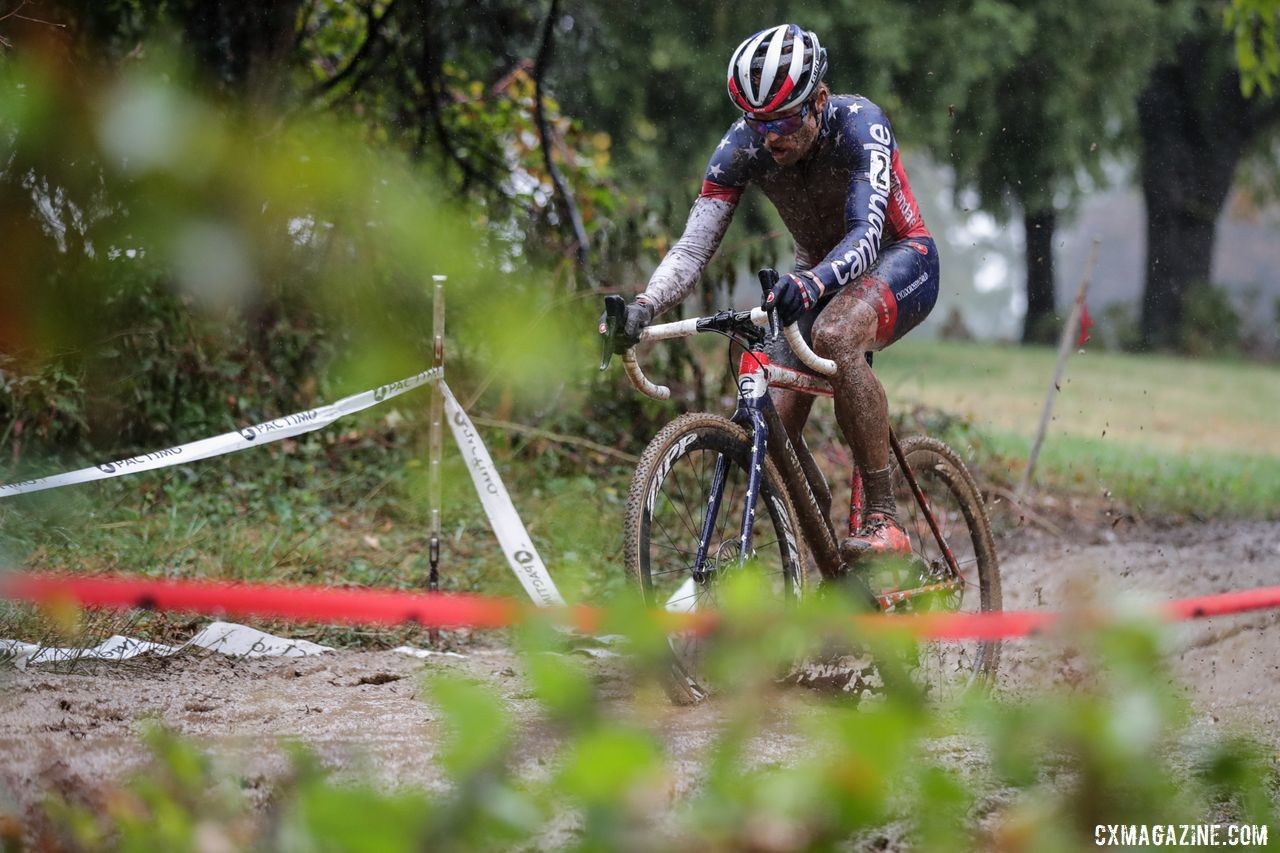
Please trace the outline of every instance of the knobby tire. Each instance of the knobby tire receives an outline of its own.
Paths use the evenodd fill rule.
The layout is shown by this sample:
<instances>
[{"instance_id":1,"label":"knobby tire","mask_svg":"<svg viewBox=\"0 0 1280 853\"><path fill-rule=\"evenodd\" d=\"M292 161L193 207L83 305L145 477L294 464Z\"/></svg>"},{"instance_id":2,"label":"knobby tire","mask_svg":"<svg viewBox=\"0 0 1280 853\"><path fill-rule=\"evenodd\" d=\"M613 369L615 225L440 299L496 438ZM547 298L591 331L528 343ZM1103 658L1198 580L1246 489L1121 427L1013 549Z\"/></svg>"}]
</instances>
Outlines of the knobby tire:
<instances>
[{"instance_id":1,"label":"knobby tire","mask_svg":"<svg viewBox=\"0 0 1280 853\"><path fill-rule=\"evenodd\" d=\"M942 533L957 560L965 583L959 596L944 596L941 609L977 612L1002 610L1001 582L995 545L981 492L959 455L940 440L924 436L912 436L901 441L903 454L921 486ZM941 666L936 675L925 677L935 687L963 688L973 683L987 683L996 675L1002 644L997 640L980 641L935 641L923 644L920 651L922 669L928 659ZM940 575L946 562L941 550L895 458L893 481L900 519L909 536L918 561Z\"/></svg>"},{"instance_id":2,"label":"knobby tire","mask_svg":"<svg viewBox=\"0 0 1280 853\"><path fill-rule=\"evenodd\" d=\"M657 434L643 453L630 487L624 530L624 563L649 607L663 608L692 574L717 457L723 455L731 464L706 563L726 572L737 567L736 545L740 529L751 447L748 431L721 416L694 412L678 417ZM752 543L755 562L767 572L777 593L788 598L798 597L805 579L795 512L774 462L766 457ZM699 702L715 689L700 669L700 642L690 637L672 636L669 672L664 684L671 699L680 705ZM715 608L715 571L707 584L693 584L696 609Z\"/></svg>"}]
</instances>

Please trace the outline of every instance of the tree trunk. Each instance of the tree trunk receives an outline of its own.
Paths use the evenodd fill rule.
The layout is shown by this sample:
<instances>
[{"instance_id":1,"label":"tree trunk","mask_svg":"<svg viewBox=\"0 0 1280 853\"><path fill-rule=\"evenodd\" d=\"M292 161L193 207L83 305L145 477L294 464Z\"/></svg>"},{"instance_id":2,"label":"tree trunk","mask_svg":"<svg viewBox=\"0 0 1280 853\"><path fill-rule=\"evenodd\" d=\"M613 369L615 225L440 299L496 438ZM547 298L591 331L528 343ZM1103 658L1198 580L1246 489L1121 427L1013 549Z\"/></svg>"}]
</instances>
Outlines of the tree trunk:
<instances>
[{"instance_id":1,"label":"tree trunk","mask_svg":"<svg viewBox=\"0 0 1280 853\"><path fill-rule=\"evenodd\" d=\"M1147 213L1147 260L1140 329L1143 349L1173 349L1182 342L1184 297L1193 285L1211 283L1211 268L1217 220L1227 198L1241 154L1253 135L1260 131L1274 109L1274 103L1243 99L1235 66L1225 59L1227 46L1222 38L1204 38L1181 43L1172 62L1156 68L1138 100L1142 185Z\"/></svg>"},{"instance_id":2,"label":"tree trunk","mask_svg":"<svg viewBox=\"0 0 1280 853\"><path fill-rule=\"evenodd\" d=\"M296 23L301 0L277 0L267 3L241 3L236 0L189 0L185 10L184 21L187 39L206 70L232 91L264 106L275 103L282 95L287 79L287 67L296 37Z\"/></svg>"},{"instance_id":3,"label":"tree trunk","mask_svg":"<svg viewBox=\"0 0 1280 853\"><path fill-rule=\"evenodd\" d=\"M1211 283L1211 264L1216 234L1216 209L1202 209L1193 205L1153 204L1152 199L1160 197L1177 178L1164 174L1156 180L1143 180L1148 203L1146 276L1141 315L1141 347L1145 350L1170 350L1179 347L1183 338L1183 309L1187 292L1194 286Z\"/></svg>"},{"instance_id":4,"label":"tree trunk","mask_svg":"<svg viewBox=\"0 0 1280 853\"><path fill-rule=\"evenodd\" d=\"M1027 305L1022 336L1022 344L1037 344L1054 343L1058 334L1055 299L1056 295L1053 259L1053 241L1056 225L1056 212L1051 208L1033 212L1029 211L1024 212Z\"/></svg>"}]
</instances>

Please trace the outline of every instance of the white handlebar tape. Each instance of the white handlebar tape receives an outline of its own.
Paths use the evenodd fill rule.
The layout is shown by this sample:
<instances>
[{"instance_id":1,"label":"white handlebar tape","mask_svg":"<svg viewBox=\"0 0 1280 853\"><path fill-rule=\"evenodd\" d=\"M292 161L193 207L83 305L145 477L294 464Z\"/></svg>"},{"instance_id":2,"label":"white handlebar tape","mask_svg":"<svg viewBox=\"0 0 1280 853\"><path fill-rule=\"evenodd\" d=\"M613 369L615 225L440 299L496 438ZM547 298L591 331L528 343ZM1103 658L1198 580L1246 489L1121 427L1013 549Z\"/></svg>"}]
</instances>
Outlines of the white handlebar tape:
<instances>
[{"instance_id":1,"label":"white handlebar tape","mask_svg":"<svg viewBox=\"0 0 1280 853\"><path fill-rule=\"evenodd\" d=\"M792 350L803 364L822 376L831 377L837 373L837 366L834 361L819 356L808 346L796 325L792 324L782 330ZM634 347L623 355L624 369L633 386L647 396L657 400L666 400L670 398L670 389L666 386L655 385L646 378L638 363ZM686 320L650 326L642 330L639 339L640 343L688 337L697 333L697 325L701 317ZM759 327L768 324L768 313L758 307L751 310L751 321Z\"/></svg>"},{"instance_id":2,"label":"white handlebar tape","mask_svg":"<svg viewBox=\"0 0 1280 853\"><path fill-rule=\"evenodd\" d=\"M837 374L837 366L835 362L817 355L806 343L797 325L793 323L782 330L792 350L802 363L823 376L832 377Z\"/></svg>"},{"instance_id":3,"label":"white handlebar tape","mask_svg":"<svg viewBox=\"0 0 1280 853\"><path fill-rule=\"evenodd\" d=\"M783 328L784 334L790 346L801 362L823 376L832 377L837 373L837 366L834 361L819 356L810 348L800 333L796 323ZM758 307L751 310L751 321L758 326L765 326L768 322L768 313L763 309Z\"/></svg>"},{"instance_id":4,"label":"white handlebar tape","mask_svg":"<svg viewBox=\"0 0 1280 853\"><path fill-rule=\"evenodd\" d=\"M639 337L639 343L688 337L697 333L697 323L703 318L693 318L685 320L672 322L647 327L642 330Z\"/></svg>"},{"instance_id":5,"label":"white handlebar tape","mask_svg":"<svg viewBox=\"0 0 1280 853\"><path fill-rule=\"evenodd\" d=\"M639 365L633 347L623 355L623 366L629 380L640 392L656 400L664 401L670 398L670 387L656 385L650 382L644 375Z\"/></svg>"}]
</instances>

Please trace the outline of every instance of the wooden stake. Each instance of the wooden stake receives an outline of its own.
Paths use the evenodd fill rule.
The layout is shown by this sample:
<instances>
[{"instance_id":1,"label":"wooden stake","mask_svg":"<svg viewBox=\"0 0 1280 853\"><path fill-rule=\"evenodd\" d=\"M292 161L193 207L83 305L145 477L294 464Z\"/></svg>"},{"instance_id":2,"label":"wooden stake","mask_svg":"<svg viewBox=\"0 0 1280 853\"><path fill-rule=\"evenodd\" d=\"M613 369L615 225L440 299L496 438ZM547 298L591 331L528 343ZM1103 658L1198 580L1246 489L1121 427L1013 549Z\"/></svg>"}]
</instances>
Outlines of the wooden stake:
<instances>
[{"instance_id":1,"label":"wooden stake","mask_svg":"<svg viewBox=\"0 0 1280 853\"><path fill-rule=\"evenodd\" d=\"M430 523L428 588L433 594L439 590L439 569L442 503L441 496L442 428L443 412L444 322L444 287L447 277L443 275L433 275L433 367L439 371L439 379L432 385L429 406L429 485ZM439 629L432 627L429 632L429 640L433 646L439 643Z\"/></svg>"},{"instance_id":2,"label":"wooden stake","mask_svg":"<svg viewBox=\"0 0 1280 853\"><path fill-rule=\"evenodd\" d=\"M1050 420L1053 403L1065 371L1066 360L1074 341L1078 324L1083 311L1087 291L1097 259L1100 240L1095 238L1092 243L1091 251L1079 289L1066 322L1062 330L1055 369L1046 397L1038 429L1030 451L1028 462L1016 494L1020 500L1026 493L1031 483L1040 450L1045 437Z\"/></svg>"}]
</instances>

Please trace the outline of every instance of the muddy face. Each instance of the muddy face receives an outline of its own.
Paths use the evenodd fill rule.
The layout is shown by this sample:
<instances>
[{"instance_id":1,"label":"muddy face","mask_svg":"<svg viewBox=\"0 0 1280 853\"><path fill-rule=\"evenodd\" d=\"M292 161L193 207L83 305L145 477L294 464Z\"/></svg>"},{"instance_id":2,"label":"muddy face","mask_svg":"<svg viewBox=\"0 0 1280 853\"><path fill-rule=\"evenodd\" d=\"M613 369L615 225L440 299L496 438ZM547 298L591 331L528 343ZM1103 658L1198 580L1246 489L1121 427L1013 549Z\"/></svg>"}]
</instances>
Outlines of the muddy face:
<instances>
[{"instance_id":1,"label":"muddy face","mask_svg":"<svg viewBox=\"0 0 1280 853\"><path fill-rule=\"evenodd\" d=\"M764 137L764 145L779 166L791 166L808 156L817 140L819 132L819 119L826 107L827 97L825 90L820 90L813 102L800 129L786 136L771 132Z\"/></svg>"},{"instance_id":2,"label":"muddy face","mask_svg":"<svg viewBox=\"0 0 1280 853\"><path fill-rule=\"evenodd\" d=\"M816 117L809 115L799 130L785 137L771 132L765 136L765 147L779 166L793 166L808 154L818 135Z\"/></svg>"}]
</instances>

